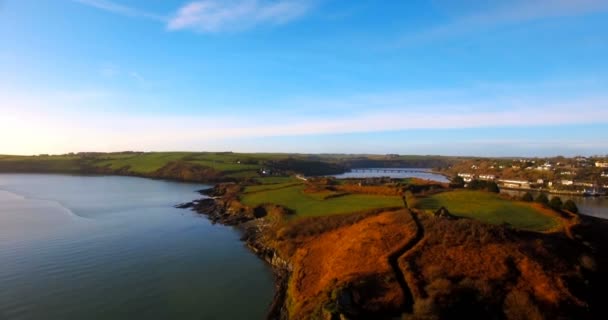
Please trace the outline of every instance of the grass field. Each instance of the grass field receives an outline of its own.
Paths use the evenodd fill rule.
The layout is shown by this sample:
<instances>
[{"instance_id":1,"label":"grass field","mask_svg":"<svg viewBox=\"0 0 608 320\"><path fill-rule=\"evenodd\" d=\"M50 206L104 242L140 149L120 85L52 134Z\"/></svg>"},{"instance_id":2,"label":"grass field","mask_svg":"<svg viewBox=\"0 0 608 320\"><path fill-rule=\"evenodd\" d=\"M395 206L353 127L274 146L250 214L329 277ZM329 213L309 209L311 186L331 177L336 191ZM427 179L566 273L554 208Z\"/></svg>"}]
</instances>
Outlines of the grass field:
<instances>
[{"instance_id":1,"label":"grass field","mask_svg":"<svg viewBox=\"0 0 608 320\"><path fill-rule=\"evenodd\" d=\"M246 188L245 192L240 199L246 205L251 206L255 206L267 203L271 203L281 205L291 209L299 216L319 216L349 213L379 208L392 207L399 207L403 205L402 200L396 196L387 196L356 194L351 194L333 198L325 199L322 195L305 193L304 190L305 186L301 183L287 183L281 184L254 186Z\"/></svg>"},{"instance_id":2,"label":"grass field","mask_svg":"<svg viewBox=\"0 0 608 320\"><path fill-rule=\"evenodd\" d=\"M441 193L420 200L417 206L422 209L431 210L437 210L442 206L446 207L451 214L458 216L471 218L492 224L501 224L506 223L515 228L534 231L545 231L558 226L558 221L554 218L542 212L531 204L522 202L518 202L505 199L496 194L486 192L476 191L459 190Z\"/></svg>"},{"instance_id":3,"label":"grass field","mask_svg":"<svg viewBox=\"0 0 608 320\"><path fill-rule=\"evenodd\" d=\"M148 173L153 172L161 168L168 163L172 161L180 160L188 154L184 153L146 153L144 154L135 154L128 157L119 157L101 161L95 164L98 166L109 166L113 169L120 169L129 166L130 171L138 173Z\"/></svg>"}]
</instances>

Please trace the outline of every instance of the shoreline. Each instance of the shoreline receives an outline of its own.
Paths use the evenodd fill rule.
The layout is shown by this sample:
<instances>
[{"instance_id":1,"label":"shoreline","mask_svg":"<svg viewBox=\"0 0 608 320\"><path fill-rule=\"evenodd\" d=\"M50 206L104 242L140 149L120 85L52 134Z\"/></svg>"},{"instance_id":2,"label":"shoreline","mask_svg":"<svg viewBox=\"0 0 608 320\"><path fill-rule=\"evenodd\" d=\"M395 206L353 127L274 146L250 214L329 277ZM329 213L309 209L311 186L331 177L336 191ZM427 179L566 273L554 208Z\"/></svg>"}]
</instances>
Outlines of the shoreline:
<instances>
[{"instance_id":1,"label":"shoreline","mask_svg":"<svg viewBox=\"0 0 608 320\"><path fill-rule=\"evenodd\" d=\"M198 213L206 216L213 224L218 223L222 225L235 227L241 234L241 240L253 254L271 266L274 279L274 290L273 298L268 307L266 319L272 319L287 320L286 299L288 281L291 275L292 269L291 263L279 256L274 248L268 246L260 240L264 231L264 227L254 216L247 216L241 212L236 212L236 214L231 214L230 209L229 200L225 199L225 193L223 189L226 185L220 183L206 189L200 190L197 192L205 197L194 201L176 206L178 208L189 209ZM230 182L229 185L235 185Z\"/></svg>"},{"instance_id":2,"label":"shoreline","mask_svg":"<svg viewBox=\"0 0 608 320\"><path fill-rule=\"evenodd\" d=\"M558 191L547 189L540 189L524 188L504 187L500 186L498 187L502 190L516 191L525 192L531 192L544 193L560 195L567 195L579 197L584 198L608 198L608 196L588 196L584 195L584 193L572 191L564 191L556 190Z\"/></svg>"}]
</instances>

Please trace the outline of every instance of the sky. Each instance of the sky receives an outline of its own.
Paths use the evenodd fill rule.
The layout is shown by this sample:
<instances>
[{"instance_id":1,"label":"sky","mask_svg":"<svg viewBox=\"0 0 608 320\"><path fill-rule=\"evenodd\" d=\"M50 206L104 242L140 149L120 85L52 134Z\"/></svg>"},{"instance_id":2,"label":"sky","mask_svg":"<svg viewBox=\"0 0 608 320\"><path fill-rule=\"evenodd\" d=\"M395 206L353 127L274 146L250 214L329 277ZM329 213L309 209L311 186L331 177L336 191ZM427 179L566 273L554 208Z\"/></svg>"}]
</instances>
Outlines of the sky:
<instances>
[{"instance_id":1,"label":"sky","mask_svg":"<svg viewBox=\"0 0 608 320\"><path fill-rule=\"evenodd\" d=\"M608 0L410 0L406 1L330 0L0 0L0 154L54 154L85 151L200 151L411 154L498 156L608 155Z\"/></svg>"}]
</instances>

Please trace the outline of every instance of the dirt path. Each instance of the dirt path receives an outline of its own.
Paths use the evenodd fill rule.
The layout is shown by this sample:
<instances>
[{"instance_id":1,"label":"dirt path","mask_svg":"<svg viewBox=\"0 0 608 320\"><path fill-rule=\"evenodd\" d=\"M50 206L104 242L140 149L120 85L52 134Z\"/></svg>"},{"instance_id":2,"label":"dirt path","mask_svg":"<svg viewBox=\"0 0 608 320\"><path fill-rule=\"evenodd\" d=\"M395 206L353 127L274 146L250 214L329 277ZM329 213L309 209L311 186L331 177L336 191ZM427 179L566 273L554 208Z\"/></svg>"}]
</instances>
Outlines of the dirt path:
<instances>
[{"instance_id":1,"label":"dirt path","mask_svg":"<svg viewBox=\"0 0 608 320\"><path fill-rule=\"evenodd\" d=\"M406 210L410 215L416 226L416 233L414 237L402 246L389 255L388 261L395 273L398 282L403 292L405 300L405 304L404 311L411 312L413 308L414 299L412 291L405 278L405 276L398 263L399 258L419 243L424 238L424 229L416 213L408 209L406 204Z\"/></svg>"}]
</instances>

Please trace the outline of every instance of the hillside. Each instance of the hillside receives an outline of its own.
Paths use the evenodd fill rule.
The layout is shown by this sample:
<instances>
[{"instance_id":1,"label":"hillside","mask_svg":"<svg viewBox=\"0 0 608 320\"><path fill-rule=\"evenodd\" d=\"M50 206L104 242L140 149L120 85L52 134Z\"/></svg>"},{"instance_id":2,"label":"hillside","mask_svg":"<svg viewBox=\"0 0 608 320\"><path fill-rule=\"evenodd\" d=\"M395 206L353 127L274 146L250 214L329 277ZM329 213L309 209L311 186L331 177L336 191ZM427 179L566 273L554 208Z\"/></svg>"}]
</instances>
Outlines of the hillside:
<instances>
[{"instance_id":1,"label":"hillside","mask_svg":"<svg viewBox=\"0 0 608 320\"><path fill-rule=\"evenodd\" d=\"M0 155L0 172L64 173L136 175L146 177L208 182L229 181L241 181L269 176L284 176L297 173L309 176L339 174L354 166L360 166L364 164L375 165L430 167L447 164L450 160L446 158L416 156L412 158L405 157L346 155L318 155L294 154L250 153L214 152L122 152L118 153L85 153L58 155L18 156ZM367 163L360 161L372 161Z\"/></svg>"}]
</instances>

